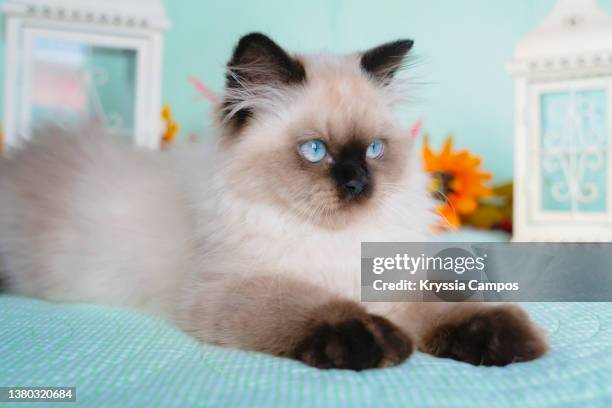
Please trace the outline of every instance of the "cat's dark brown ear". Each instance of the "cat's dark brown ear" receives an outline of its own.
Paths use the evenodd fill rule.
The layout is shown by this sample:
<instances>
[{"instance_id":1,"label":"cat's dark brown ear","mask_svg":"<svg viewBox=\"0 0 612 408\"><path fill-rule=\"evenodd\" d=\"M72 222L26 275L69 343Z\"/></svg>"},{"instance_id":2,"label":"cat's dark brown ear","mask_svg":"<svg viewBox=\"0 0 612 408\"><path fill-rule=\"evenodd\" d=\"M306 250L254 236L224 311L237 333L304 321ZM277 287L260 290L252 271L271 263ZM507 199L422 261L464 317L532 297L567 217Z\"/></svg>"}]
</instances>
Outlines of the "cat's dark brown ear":
<instances>
[{"instance_id":1,"label":"cat's dark brown ear","mask_svg":"<svg viewBox=\"0 0 612 408\"><path fill-rule=\"evenodd\" d=\"M404 39L387 43L371 49L365 52L361 56L361 68L375 80L384 85L388 84L394 76L399 68L402 66L408 53L413 46L414 42L408 39Z\"/></svg>"},{"instance_id":2,"label":"cat's dark brown ear","mask_svg":"<svg viewBox=\"0 0 612 408\"><path fill-rule=\"evenodd\" d=\"M259 33L252 33L242 37L235 48L232 58L228 63L228 69L232 71L238 78L251 83L267 83L271 82L286 83L297 83L305 80L305 72L304 68L300 62L293 58L271 39L263 34ZM228 86L234 86L236 77L228 75Z\"/></svg>"},{"instance_id":3,"label":"cat's dark brown ear","mask_svg":"<svg viewBox=\"0 0 612 408\"><path fill-rule=\"evenodd\" d=\"M291 56L271 39L262 33L252 33L242 37L239 41L227 66L226 89L232 91L244 89L244 96L250 95L249 89L259 86L283 86L302 83L306 80L305 70L301 62ZM236 129L242 127L253 114L249 109L242 109L233 113L231 120ZM232 101L224 100L224 106L230 104L234 106L241 101L235 99L241 92L227 92L232 95Z\"/></svg>"}]
</instances>

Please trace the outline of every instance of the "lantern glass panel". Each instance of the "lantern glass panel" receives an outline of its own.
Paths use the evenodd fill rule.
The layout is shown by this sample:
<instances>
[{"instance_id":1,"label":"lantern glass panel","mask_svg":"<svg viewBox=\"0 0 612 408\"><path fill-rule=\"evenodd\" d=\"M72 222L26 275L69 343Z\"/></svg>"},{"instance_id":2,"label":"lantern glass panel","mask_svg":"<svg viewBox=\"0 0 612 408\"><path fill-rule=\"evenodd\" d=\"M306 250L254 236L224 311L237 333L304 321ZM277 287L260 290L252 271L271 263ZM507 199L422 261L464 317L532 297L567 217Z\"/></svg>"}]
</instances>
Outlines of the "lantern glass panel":
<instances>
[{"instance_id":1,"label":"lantern glass panel","mask_svg":"<svg viewBox=\"0 0 612 408\"><path fill-rule=\"evenodd\" d=\"M127 139L132 138L134 133L136 90L136 66L137 56L135 50L87 45L89 44L54 38L37 37L33 39L31 60L30 125L34 127L47 123L71 124L89 118L100 118L111 128L116 130Z\"/></svg>"},{"instance_id":2,"label":"lantern glass panel","mask_svg":"<svg viewBox=\"0 0 612 408\"><path fill-rule=\"evenodd\" d=\"M607 154L608 132L607 105L608 97L606 88L601 89L569 90L542 93L540 97L541 125L540 138L541 160L540 164L541 194L541 211L548 212L598 213L607 211L607 195L608 159Z\"/></svg>"}]
</instances>

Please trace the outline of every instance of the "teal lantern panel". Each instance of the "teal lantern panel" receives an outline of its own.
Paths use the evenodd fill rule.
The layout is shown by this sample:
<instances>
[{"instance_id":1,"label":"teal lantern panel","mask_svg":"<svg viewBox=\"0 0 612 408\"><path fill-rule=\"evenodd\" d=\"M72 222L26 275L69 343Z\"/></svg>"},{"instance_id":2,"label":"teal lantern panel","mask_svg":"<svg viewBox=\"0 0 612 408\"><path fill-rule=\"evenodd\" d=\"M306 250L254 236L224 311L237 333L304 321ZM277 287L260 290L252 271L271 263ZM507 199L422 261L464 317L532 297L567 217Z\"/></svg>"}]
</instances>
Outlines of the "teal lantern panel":
<instances>
[{"instance_id":1,"label":"teal lantern panel","mask_svg":"<svg viewBox=\"0 0 612 408\"><path fill-rule=\"evenodd\" d=\"M540 208L542 212L582 213L586 214L604 212L608 209L608 187L609 167L607 154L609 141L608 96L606 88L597 89L545 92L540 95L540 170Z\"/></svg>"},{"instance_id":2,"label":"teal lantern panel","mask_svg":"<svg viewBox=\"0 0 612 408\"><path fill-rule=\"evenodd\" d=\"M136 95L136 75L137 55L136 50L96 46L78 42L41 36L34 39L32 50L30 109L31 126L35 128L50 123L69 125L93 118L101 120L110 128L130 140L134 136Z\"/></svg>"}]
</instances>

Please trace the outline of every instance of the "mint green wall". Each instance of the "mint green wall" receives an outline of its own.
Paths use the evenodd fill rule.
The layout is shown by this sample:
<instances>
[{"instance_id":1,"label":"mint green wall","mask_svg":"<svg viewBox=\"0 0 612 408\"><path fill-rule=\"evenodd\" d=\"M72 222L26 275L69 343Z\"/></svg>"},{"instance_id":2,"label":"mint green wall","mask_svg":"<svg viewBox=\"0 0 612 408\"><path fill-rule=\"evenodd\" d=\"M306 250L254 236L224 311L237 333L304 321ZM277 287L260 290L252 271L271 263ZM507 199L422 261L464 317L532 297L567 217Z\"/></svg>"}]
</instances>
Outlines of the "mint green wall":
<instances>
[{"instance_id":1,"label":"mint green wall","mask_svg":"<svg viewBox=\"0 0 612 408\"><path fill-rule=\"evenodd\" d=\"M551 0L467 0L461 1L433 0L328 0L291 1L287 0L165 0L167 11L174 25L166 37L164 84L164 100L170 103L182 127L181 138L192 132L207 134L210 123L210 116L206 102L194 101L194 91L188 81L189 75L196 75L217 91L221 91L223 82L223 67L236 41L242 34L252 31L261 31L270 35L288 49L304 52L323 50L345 52L363 49L390 40L406 37L416 40L414 54L419 57L417 81L424 83L415 87L416 103L403 115L406 122L421 116L426 119L426 130L431 134L433 143L438 145L448 132L453 132L458 147L467 147L485 158L485 167L494 172L499 181L512 177L513 127L513 100L512 83L504 67L510 58L513 45L545 16L555 2ZM612 0L599 0L600 4L612 15ZM4 53L4 45L0 43L0 52Z\"/></svg>"},{"instance_id":2,"label":"mint green wall","mask_svg":"<svg viewBox=\"0 0 612 408\"><path fill-rule=\"evenodd\" d=\"M186 131L197 129L208 121L206 105L192 101L193 92L185 82L189 74L196 74L217 90L221 90L223 79L221 67L229 57L232 47L241 34L254 30L266 32L288 49L308 52L322 50L348 52L369 47L385 41L406 37L415 39L414 54L419 57L417 80L424 84L414 86L418 101L405 113L406 121L423 116L434 144L438 146L448 132L455 134L457 146L468 148L484 157L485 167L495 173L497 180L502 181L512 178L513 150L513 86L504 66L511 57L514 44L546 15L554 4L555 0L468 0L460 1L438 0L317 0L303 1L272 0L262 1L236 0L232 1L166 0L166 7L175 27L167 35L166 66L164 89L165 100L171 103ZM612 15L612 0L599 0L600 4Z\"/></svg>"}]
</instances>

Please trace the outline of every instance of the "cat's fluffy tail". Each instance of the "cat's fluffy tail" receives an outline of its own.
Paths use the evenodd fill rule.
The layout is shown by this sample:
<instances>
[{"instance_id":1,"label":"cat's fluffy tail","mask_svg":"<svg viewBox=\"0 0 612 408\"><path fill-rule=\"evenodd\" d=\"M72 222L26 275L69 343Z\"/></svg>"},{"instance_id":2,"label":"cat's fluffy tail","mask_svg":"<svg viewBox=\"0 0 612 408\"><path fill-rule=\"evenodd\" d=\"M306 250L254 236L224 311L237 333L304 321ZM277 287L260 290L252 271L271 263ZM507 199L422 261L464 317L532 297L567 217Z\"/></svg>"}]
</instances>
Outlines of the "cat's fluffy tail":
<instances>
[{"instance_id":1,"label":"cat's fluffy tail","mask_svg":"<svg viewBox=\"0 0 612 408\"><path fill-rule=\"evenodd\" d=\"M174 173L166 155L155 152L139 150L120 142L99 126L87 124L73 128L48 127L37 132L32 141L11 152L8 159L1 163L0 190L0 252L8 285L11 292L59 301L102 303L146 309L165 307L179 282L183 264L188 258L185 241L190 235L191 220Z\"/></svg>"}]
</instances>

